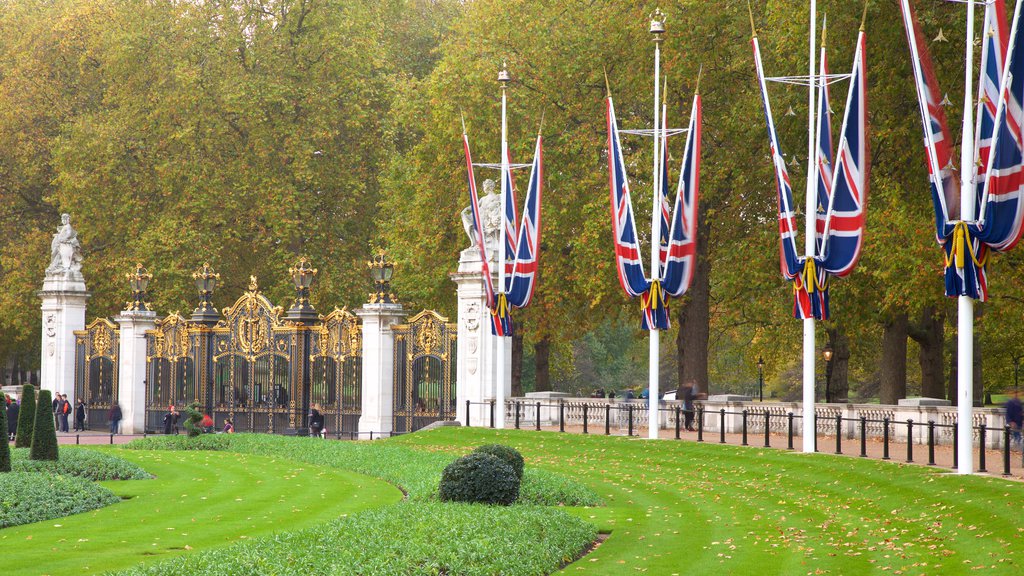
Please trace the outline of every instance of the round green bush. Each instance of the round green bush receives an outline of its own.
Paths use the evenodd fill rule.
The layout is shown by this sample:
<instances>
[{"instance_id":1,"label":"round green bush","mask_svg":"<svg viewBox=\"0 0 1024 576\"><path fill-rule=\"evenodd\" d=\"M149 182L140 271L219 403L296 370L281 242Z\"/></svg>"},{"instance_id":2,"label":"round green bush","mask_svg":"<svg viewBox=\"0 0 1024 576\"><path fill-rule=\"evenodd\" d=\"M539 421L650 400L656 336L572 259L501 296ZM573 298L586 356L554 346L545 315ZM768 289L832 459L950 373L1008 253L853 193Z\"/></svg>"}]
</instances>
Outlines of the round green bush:
<instances>
[{"instance_id":1,"label":"round green bush","mask_svg":"<svg viewBox=\"0 0 1024 576\"><path fill-rule=\"evenodd\" d=\"M515 449L508 446L497 444L489 444L480 446L473 451L476 453L483 453L492 455L500 459L511 467L521 481L523 476L524 466L524 460L521 454Z\"/></svg>"},{"instance_id":2,"label":"round green bush","mask_svg":"<svg viewBox=\"0 0 1024 576\"><path fill-rule=\"evenodd\" d=\"M490 504L510 505L517 500L521 481L511 466L491 454L481 453L472 453L455 460L444 469L439 488L439 496L442 501L451 501Z\"/></svg>"},{"instance_id":3,"label":"round green bush","mask_svg":"<svg viewBox=\"0 0 1024 576\"><path fill-rule=\"evenodd\" d=\"M26 448L30 447L33 434L34 423L36 408L36 390L34 386L30 384L24 384L23 389L19 413L18 426L17 424L15 448Z\"/></svg>"},{"instance_id":4,"label":"round green bush","mask_svg":"<svg viewBox=\"0 0 1024 576\"><path fill-rule=\"evenodd\" d=\"M40 390L37 401L33 434L30 449L30 460L58 460L58 450L51 398L51 392L47 390Z\"/></svg>"}]
</instances>

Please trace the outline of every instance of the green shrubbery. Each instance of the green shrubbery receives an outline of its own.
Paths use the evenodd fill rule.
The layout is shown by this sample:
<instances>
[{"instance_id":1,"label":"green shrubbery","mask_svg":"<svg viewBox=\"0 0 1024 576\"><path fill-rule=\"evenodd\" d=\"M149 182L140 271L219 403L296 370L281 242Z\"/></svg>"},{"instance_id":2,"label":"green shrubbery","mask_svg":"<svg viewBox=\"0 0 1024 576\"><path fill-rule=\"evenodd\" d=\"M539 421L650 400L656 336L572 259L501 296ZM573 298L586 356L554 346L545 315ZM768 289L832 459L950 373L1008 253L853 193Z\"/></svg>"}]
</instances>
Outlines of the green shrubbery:
<instances>
[{"instance_id":1,"label":"green shrubbery","mask_svg":"<svg viewBox=\"0 0 1024 576\"><path fill-rule=\"evenodd\" d=\"M477 447L473 452L480 453L490 454L500 459L511 467L521 481L523 476L525 463L521 454L515 449L506 445L496 444L488 444Z\"/></svg>"},{"instance_id":2,"label":"green shrubbery","mask_svg":"<svg viewBox=\"0 0 1024 576\"><path fill-rule=\"evenodd\" d=\"M54 419L52 409L51 394L50 390L40 390L38 398L35 413L33 432L30 450L30 458L34 460L58 460L58 449Z\"/></svg>"},{"instance_id":3,"label":"green shrubbery","mask_svg":"<svg viewBox=\"0 0 1024 576\"><path fill-rule=\"evenodd\" d=\"M439 496L442 501L508 505L514 503L519 496L520 480L513 468L497 457L487 453L475 452L455 460L444 469L439 486Z\"/></svg>"},{"instance_id":4,"label":"green shrubbery","mask_svg":"<svg viewBox=\"0 0 1024 576\"><path fill-rule=\"evenodd\" d=\"M96 509L118 502L119 498L109 490L90 481L69 476L53 475L45 473L12 472L0 476L0 528L59 518Z\"/></svg>"},{"instance_id":5,"label":"green shrubbery","mask_svg":"<svg viewBox=\"0 0 1024 576\"><path fill-rule=\"evenodd\" d=\"M555 509L523 506L507 507L487 507L436 503L403 503L363 512L316 528L285 533L121 572L121 575L176 576L183 574L202 576L250 576L254 574L273 574L281 576L410 574L481 576L500 574L507 576L537 576L551 573L583 552L596 539L596 529L587 522Z\"/></svg>"},{"instance_id":6,"label":"green shrubbery","mask_svg":"<svg viewBox=\"0 0 1024 576\"><path fill-rule=\"evenodd\" d=\"M207 450L218 451L227 450L230 444L228 435L201 434L195 437L173 435L155 436L143 439L136 439L122 446L127 449L150 450Z\"/></svg>"},{"instance_id":7,"label":"green shrubbery","mask_svg":"<svg viewBox=\"0 0 1024 576\"><path fill-rule=\"evenodd\" d=\"M30 384L25 384L23 388L19 412L19 419L16 433L15 448L26 448L31 446L33 432L36 407L36 402L35 387Z\"/></svg>"},{"instance_id":8,"label":"green shrubbery","mask_svg":"<svg viewBox=\"0 0 1024 576\"><path fill-rule=\"evenodd\" d=\"M0 444L0 472L11 472L11 458L9 440L6 435L8 432L8 427L6 411L6 396L0 392L0 433L4 434L3 440Z\"/></svg>"},{"instance_id":9,"label":"green shrubbery","mask_svg":"<svg viewBox=\"0 0 1024 576\"><path fill-rule=\"evenodd\" d=\"M12 462L14 471L25 472L43 472L55 475L69 475L95 481L149 479L150 475L137 465L112 455L84 448L72 447L63 447L60 459L56 461L38 460L30 460L28 449L14 449Z\"/></svg>"}]
</instances>

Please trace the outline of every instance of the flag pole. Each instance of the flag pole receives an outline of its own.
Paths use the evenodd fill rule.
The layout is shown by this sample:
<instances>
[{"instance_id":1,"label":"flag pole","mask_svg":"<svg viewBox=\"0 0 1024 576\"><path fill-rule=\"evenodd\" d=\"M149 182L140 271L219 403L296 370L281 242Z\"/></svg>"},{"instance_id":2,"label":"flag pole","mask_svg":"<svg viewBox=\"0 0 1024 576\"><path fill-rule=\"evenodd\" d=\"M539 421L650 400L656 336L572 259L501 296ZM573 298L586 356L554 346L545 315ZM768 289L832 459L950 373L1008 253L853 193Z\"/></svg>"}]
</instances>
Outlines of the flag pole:
<instances>
[{"instance_id":1,"label":"flag pole","mask_svg":"<svg viewBox=\"0 0 1024 576\"><path fill-rule=\"evenodd\" d=\"M501 233L499 245L499 293L505 294L505 274L506 250L508 229L506 209L507 188L509 167L508 163L507 142L507 85L510 77L504 61L498 75L498 79L501 84L501 183L500 193L501 199ZM503 429L505 425L505 395L506 373L506 357L505 353L506 335L498 336L497 366L494 425L498 429Z\"/></svg>"},{"instance_id":2,"label":"flag pole","mask_svg":"<svg viewBox=\"0 0 1024 576\"><path fill-rule=\"evenodd\" d=\"M649 294L654 306L660 305L655 299L660 297L660 285L654 284L660 280L661 196L661 150L659 143L664 135L659 138L660 120L660 46L665 28L665 15L657 8L651 15L650 33L654 35L654 146L652 194L651 261L651 290ZM659 395L660 333L653 320L650 327L649 360L648 413L648 439L658 439L659 421L658 415Z\"/></svg>"},{"instance_id":3,"label":"flag pole","mask_svg":"<svg viewBox=\"0 0 1024 576\"><path fill-rule=\"evenodd\" d=\"M809 41L809 81L808 104L808 163L805 211L805 256L810 261L815 256L816 210L816 175L817 169L815 145L815 99L816 77L815 73L816 27L816 0L810 0ZM815 348L815 320L813 316L803 320L803 412L802 423L803 453L814 453L816 432L815 419Z\"/></svg>"},{"instance_id":4,"label":"flag pole","mask_svg":"<svg viewBox=\"0 0 1024 576\"><path fill-rule=\"evenodd\" d=\"M970 296L960 295L958 299L958 359L957 363L958 403L957 433L958 439L957 474L973 474L973 367L974 301ZM961 169L961 221L968 222L976 218L974 202L975 188L974 152L973 101L974 15L974 1L967 3L966 51L965 58L965 81L962 142L960 163Z\"/></svg>"}]
</instances>

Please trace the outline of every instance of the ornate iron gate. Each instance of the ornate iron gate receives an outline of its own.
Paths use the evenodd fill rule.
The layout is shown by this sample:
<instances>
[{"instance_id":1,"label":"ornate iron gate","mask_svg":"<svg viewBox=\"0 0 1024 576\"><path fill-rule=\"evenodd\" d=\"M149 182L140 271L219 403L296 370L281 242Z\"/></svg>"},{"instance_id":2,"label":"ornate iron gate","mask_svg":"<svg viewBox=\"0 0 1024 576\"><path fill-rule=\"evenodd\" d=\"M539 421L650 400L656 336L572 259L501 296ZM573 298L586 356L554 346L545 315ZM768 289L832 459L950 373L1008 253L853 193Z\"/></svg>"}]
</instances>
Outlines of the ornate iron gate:
<instances>
[{"instance_id":1,"label":"ornate iron gate","mask_svg":"<svg viewBox=\"0 0 1024 576\"><path fill-rule=\"evenodd\" d=\"M109 411L118 394L118 366L119 332L117 325L103 317L95 320L83 330L74 332L76 339L75 399L82 399L86 406L86 425L91 429L103 429L108 423Z\"/></svg>"},{"instance_id":2,"label":"ornate iron gate","mask_svg":"<svg viewBox=\"0 0 1024 576\"><path fill-rule=\"evenodd\" d=\"M360 320L346 309L336 309L325 317L321 317L322 323L314 328L310 345L310 406L316 405L324 416L328 432L357 431L361 411L362 335Z\"/></svg>"},{"instance_id":3,"label":"ornate iron gate","mask_svg":"<svg viewBox=\"0 0 1024 576\"><path fill-rule=\"evenodd\" d=\"M396 433L413 432L433 422L441 420L454 420L456 411L455 397L456 361L455 357L457 325L433 311L425 310L413 317L408 323L391 327L395 335L394 363L395 367L394 381L393 428Z\"/></svg>"},{"instance_id":4,"label":"ornate iron gate","mask_svg":"<svg viewBox=\"0 0 1024 576\"><path fill-rule=\"evenodd\" d=\"M199 330L176 312L159 321L155 329L147 332L146 430L161 430L163 418L172 404L181 412L185 406L196 402L203 406L205 396L201 379L197 377L196 368L201 362L199 346Z\"/></svg>"}]
</instances>

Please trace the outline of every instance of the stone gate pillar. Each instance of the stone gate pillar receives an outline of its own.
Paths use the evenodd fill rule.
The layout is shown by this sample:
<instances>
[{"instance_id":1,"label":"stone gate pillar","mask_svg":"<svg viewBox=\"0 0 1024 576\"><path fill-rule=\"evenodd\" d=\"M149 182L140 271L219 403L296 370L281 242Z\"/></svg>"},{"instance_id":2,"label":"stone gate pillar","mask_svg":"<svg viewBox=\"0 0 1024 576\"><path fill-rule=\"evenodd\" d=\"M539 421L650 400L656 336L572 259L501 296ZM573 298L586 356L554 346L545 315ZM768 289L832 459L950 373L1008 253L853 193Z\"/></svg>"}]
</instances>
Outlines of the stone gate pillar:
<instances>
[{"instance_id":1,"label":"stone gate pillar","mask_svg":"<svg viewBox=\"0 0 1024 576\"><path fill-rule=\"evenodd\" d=\"M486 304L486 294L482 278L482 266L479 248L474 246L462 251L458 271L449 276L457 285L458 309L456 400L456 419L465 426L490 426L490 409L488 403L496 397L497 387L497 354L505 354L505 398L511 397L511 338L502 338L492 335L490 327L490 312ZM497 286L496 264L492 263L493 283ZM467 415L466 401L472 404Z\"/></svg>"},{"instance_id":2,"label":"stone gate pillar","mask_svg":"<svg viewBox=\"0 0 1024 576\"><path fill-rule=\"evenodd\" d=\"M119 404L122 411L122 418L120 432L124 434L143 434L145 427L145 419L147 363L145 331L155 329L156 313L148 310L126 310L113 319L119 324L118 380L118 396L116 400Z\"/></svg>"},{"instance_id":3,"label":"stone gate pillar","mask_svg":"<svg viewBox=\"0 0 1024 576\"><path fill-rule=\"evenodd\" d=\"M40 383L42 389L67 395L70 402L75 405L75 331L85 329L86 303L91 294L87 290L81 270L82 255L76 232L70 224L70 215L63 214L61 224L51 243L51 261L46 270L42 289L36 293L42 299L42 341L40 367Z\"/></svg>"},{"instance_id":4,"label":"stone gate pillar","mask_svg":"<svg viewBox=\"0 0 1024 576\"><path fill-rule=\"evenodd\" d=\"M394 371L394 335L390 327L403 321L407 315L400 303L366 303L355 313L362 321L362 382L361 413L358 426L360 439L369 439L372 432L374 438L388 435L393 429Z\"/></svg>"}]
</instances>

